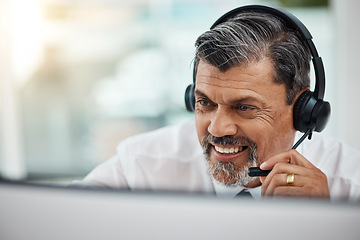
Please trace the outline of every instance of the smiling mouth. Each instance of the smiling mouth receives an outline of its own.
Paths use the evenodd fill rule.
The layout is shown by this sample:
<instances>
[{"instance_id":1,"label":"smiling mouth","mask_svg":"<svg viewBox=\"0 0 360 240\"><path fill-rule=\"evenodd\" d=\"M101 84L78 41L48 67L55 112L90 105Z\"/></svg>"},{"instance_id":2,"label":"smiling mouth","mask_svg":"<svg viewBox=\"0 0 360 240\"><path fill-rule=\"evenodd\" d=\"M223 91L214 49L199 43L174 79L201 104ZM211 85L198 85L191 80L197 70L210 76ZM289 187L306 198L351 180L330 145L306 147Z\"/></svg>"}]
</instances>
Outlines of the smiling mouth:
<instances>
[{"instance_id":1,"label":"smiling mouth","mask_svg":"<svg viewBox=\"0 0 360 240\"><path fill-rule=\"evenodd\" d=\"M220 153L223 154L233 154L245 151L248 147L248 146L233 147L229 148L225 148L217 146L214 146L215 150Z\"/></svg>"}]
</instances>

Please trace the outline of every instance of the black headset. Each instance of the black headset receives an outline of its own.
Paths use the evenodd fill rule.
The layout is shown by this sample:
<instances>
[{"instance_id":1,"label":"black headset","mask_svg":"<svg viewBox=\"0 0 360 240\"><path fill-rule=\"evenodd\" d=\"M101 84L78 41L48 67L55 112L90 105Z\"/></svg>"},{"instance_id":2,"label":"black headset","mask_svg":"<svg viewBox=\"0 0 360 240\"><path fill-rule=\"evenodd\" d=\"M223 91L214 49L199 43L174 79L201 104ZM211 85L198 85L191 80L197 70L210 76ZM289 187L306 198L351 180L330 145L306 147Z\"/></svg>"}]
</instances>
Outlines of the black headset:
<instances>
[{"instance_id":1,"label":"black headset","mask_svg":"<svg viewBox=\"0 0 360 240\"><path fill-rule=\"evenodd\" d=\"M308 135L312 133L312 131L320 132L325 128L330 116L330 103L323 100L325 89L325 75L323 63L321 57L320 58L312 40L312 36L306 27L300 20L290 13L284 10L260 5L249 5L247 6L239 7L232 10L222 16L209 28L212 29L219 24L224 22L238 14L244 12L268 13L278 18L289 28L300 33L303 41L308 46L311 53L315 74L315 87L314 92L308 90L301 94L294 105L293 118L294 128L299 131ZM195 112L195 98L194 94L196 77L196 73L195 69L196 65L194 62L193 77L193 84L191 84L186 88L185 95L185 102L187 110L191 112Z\"/></svg>"}]
</instances>

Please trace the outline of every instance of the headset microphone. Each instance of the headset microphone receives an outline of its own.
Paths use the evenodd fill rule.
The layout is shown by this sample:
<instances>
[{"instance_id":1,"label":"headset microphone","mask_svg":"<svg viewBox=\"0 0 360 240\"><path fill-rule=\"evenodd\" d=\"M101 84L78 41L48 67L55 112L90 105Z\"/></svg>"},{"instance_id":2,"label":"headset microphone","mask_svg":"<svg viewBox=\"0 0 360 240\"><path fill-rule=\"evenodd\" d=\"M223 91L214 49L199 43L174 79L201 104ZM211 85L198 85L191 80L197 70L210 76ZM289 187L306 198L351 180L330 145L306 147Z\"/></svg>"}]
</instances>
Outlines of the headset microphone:
<instances>
[{"instance_id":1,"label":"headset microphone","mask_svg":"<svg viewBox=\"0 0 360 240\"><path fill-rule=\"evenodd\" d=\"M251 177L255 177L266 176L272 171L270 170L263 170L259 168L261 167L250 167L248 171L248 175ZM315 124L313 124L303 135L294 145L292 148L292 149L296 149L308 136L309 140L310 140L312 136L312 132L313 132L315 128Z\"/></svg>"}]
</instances>

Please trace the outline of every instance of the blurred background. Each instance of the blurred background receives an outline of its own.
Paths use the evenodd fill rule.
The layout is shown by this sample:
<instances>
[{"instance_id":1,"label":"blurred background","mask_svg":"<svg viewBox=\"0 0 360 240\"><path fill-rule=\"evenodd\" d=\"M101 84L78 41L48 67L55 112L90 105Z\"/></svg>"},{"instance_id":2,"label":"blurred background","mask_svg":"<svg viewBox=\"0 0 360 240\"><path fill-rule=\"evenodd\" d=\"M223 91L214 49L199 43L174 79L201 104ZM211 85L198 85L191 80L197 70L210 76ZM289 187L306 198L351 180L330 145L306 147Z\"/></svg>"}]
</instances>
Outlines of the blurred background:
<instances>
[{"instance_id":1,"label":"blurred background","mask_svg":"<svg viewBox=\"0 0 360 240\"><path fill-rule=\"evenodd\" d=\"M176 124L193 119L194 115L185 111L183 96L185 88L192 80L192 62L194 54L194 42L198 35L207 30L218 17L230 9L246 4L264 4L283 7L298 17L309 29L325 65L327 80L325 99L332 103L332 117L324 135L340 139L360 151L358 119L360 115L358 107L360 84L357 80L360 49L358 42L360 35L360 18L356 11L360 6L360 0L271 0L265 1L225 0L0 0L0 172L3 177L30 181L66 184L75 179L81 179L93 168L113 155L117 144L127 137L164 126Z\"/></svg>"}]
</instances>

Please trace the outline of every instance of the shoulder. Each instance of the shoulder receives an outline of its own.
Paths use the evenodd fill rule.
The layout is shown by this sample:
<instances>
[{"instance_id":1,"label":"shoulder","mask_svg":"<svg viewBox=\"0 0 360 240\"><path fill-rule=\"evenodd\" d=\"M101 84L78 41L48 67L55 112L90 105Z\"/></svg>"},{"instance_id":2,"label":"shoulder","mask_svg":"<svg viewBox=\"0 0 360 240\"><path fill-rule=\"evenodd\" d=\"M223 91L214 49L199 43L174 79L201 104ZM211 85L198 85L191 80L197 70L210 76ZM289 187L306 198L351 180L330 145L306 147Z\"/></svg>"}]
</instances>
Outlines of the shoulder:
<instances>
[{"instance_id":1,"label":"shoulder","mask_svg":"<svg viewBox=\"0 0 360 240\"><path fill-rule=\"evenodd\" d=\"M117 152L114 156L98 166L84 179L86 183L97 186L116 187L134 189L177 189L188 190L189 186L195 191L203 188L207 189L211 189L211 185L204 169L204 164L201 147L197 140L197 136L194 122L192 121L183 124L161 128L153 131L136 135L125 140L120 143L117 148Z\"/></svg>"},{"instance_id":2,"label":"shoulder","mask_svg":"<svg viewBox=\"0 0 360 240\"><path fill-rule=\"evenodd\" d=\"M118 153L121 153L125 151L131 154L141 155L143 154L148 157L159 158L166 156L170 156L184 159L188 159L195 155L201 154L201 148L198 141L194 121L190 121L185 123L178 125L164 127L153 131L140 134L129 138L120 143L117 148Z\"/></svg>"},{"instance_id":3,"label":"shoulder","mask_svg":"<svg viewBox=\"0 0 360 240\"><path fill-rule=\"evenodd\" d=\"M121 175L125 178L128 185L131 189L151 189L191 191L212 191L212 185L205 169L205 163L203 156L202 149L198 141L194 121L174 126L166 127L153 131L134 136L120 143L117 148L116 164L121 166Z\"/></svg>"},{"instance_id":4,"label":"shoulder","mask_svg":"<svg viewBox=\"0 0 360 240\"><path fill-rule=\"evenodd\" d=\"M332 164L337 164L341 163L347 166L351 166L356 167L360 169L360 151L357 150L351 147L342 141L337 139L323 136L319 134L314 133L311 140L305 140L299 148L299 152L303 154L304 156L309 158L308 160L319 166L328 165L332 167L335 172L338 167Z\"/></svg>"},{"instance_id":5,"label":"shoulder","mask_svg":"<svg viewBox=\"0 0 360 240\"><path fill-rule=\"evenodd\" d=\"M356 199L357 202L360 198L360 151L357 150L351 147L342 141L333 138L325 137L319 134L314 134L312 141L306 140L299 148L299 152L304 156L318 168L325 173L328 179L330 190L333 196L337 195L343 198Z\"/></svg>"}]
</instances>

